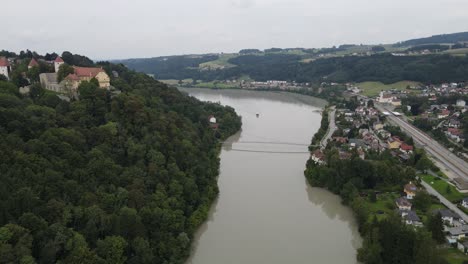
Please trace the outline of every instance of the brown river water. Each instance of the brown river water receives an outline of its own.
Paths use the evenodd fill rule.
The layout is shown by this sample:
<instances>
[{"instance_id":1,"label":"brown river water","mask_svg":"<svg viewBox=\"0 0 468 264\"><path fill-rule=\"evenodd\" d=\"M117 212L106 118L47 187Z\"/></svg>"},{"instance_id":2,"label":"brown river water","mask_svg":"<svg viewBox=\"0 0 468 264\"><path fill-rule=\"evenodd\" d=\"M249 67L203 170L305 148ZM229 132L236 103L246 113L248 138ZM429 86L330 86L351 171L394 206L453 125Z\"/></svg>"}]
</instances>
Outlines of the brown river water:
<instances>
[{"instance_id":1,"label":"brown river water","mask_svg":"<svg viewBox=\"0 0 468 264\"><path fill-rule=\"evenodd\" d=\"M181 89L200 100L216 102L233 107L242 118L243 124L242 131L231 137L223 146L220 156L221 160L219 180L220 195L212 207L209 218L201 227L195 237L191 256L186 264L256 264L265 263L272 264L294 263L341 264L356 263L356 250L362 243L351 209L342 205L339 197L323 189L310 187L307 183L303 174L308 156L307 147L313 135L319 129L321 117L320 112L325 103L318 99L294 94L230 90Z\"/></svg>"}]
</instances>

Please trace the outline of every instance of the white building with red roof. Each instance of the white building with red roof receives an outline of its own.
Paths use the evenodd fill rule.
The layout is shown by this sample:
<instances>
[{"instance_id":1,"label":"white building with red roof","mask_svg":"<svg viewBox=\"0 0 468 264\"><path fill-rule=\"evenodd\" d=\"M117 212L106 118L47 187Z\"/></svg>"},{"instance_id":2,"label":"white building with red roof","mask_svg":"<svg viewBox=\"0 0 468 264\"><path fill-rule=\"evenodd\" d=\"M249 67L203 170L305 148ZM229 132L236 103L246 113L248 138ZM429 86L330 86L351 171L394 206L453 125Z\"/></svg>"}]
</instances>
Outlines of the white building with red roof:
<instances>
[{"instance_id":1,"label":"white building with red roof","mask_svg":"<svg viewBox=\"0 0 468 264\"><path fill-rule=\"evenodd\" d=\"M11 71L11 67L9 62L7 58L5 57L0 57L0 75L2 75L6 76L7 79L9 79L9 74Z\"/></svg>"},{"instance_id":2,"label":"white building with red roof","mask_svg":"<svg viewBox=\"0 0 468 264\"><path fill-rule=\"evenodd\" d=\"M36 59L34 58L32 58L28 66L28 69L32 69L31 68L39 66L39 65Z\"/></svg>"},{"instance_id":3,"label":"white building with red roof","mask_svg":"<svg viewBox=\"0 0 468 264\"><path fill-rule=\"evenodd\" d=\"M54 61L54 66L56 74L57 73L61 65L65 63L61 57L59 56L58 55Z\"/></svg>"}]
</instances>

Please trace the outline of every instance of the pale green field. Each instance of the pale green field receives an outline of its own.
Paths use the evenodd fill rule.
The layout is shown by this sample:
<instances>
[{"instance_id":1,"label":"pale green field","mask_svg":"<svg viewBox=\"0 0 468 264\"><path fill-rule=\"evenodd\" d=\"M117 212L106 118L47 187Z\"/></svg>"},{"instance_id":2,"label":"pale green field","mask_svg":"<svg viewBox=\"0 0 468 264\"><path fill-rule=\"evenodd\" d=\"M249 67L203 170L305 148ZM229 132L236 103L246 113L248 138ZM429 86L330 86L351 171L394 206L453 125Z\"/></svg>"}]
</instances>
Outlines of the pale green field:
<instances>
[{"instance_id":1,"label":"pale green field","mask_svg":"<svg viewBox=\"0 0 468 264\"><path fill-rule=\"evenodd\" d=\"M240 88L238 84L229 84L217 82L203 82L195 85L195 87L202 88L221 89L235 89Z\"/></svg>"},{"instance_id":2,"label":"pale green field","mask_svg":"<svg viewBox=\"0 0 468 264\"><path fill-rule=\"evenodd\" d=\"M209 69L213 70L221 68L226 68L235 67L235 65L228 62L229 59L239 56L236 54L221 54L217 60L209 61L210 62L201 63L199 66L200 69Z\"/></svg>"},{"instance_id":3,"label":"pale green field","mask_svg":"<svg viewBox=\"0 0 468 264\"><path fill-rule=\"evenodd\" d=\"M362 94L366 96L371 97L378 96L380 92L380 91L394 89L401 90L405 90L408 85L411 86L416 86L420 85L420 83L411 81L402 81L391 84L384 84L380 82L367 82L357 83L356 85L362 89Z\"/></svg>"},{"instance_id":4,"label":"pale green field","mask_svg":"<svg viewBox=\"0 0 468 264\"><path fill-rule=\"evenodd\" d=\"M173 79L168 79L164 80L159 80L159 81L169 85L177 85L179 84L179 80ZM192 83L193 81L193 79L185 79L181 81L185 84L188 83Z\"/></svg>"}]
</instances>

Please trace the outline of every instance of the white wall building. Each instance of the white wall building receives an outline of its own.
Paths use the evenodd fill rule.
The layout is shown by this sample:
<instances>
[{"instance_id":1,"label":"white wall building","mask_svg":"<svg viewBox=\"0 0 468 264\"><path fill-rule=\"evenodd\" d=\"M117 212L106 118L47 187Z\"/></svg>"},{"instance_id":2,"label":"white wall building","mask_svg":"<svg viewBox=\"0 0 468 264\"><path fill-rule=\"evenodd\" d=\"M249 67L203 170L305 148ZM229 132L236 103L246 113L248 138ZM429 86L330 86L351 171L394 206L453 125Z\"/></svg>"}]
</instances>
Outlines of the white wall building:
<instances>
[{"instance_id":1,"label":"white wall building","mask_svg":"<svg viewBox=\"0 0 468 264\"><path fill-rule=\"evenodd\" d=\"M64 62L63 60L60 56L56 56L58 57L54 60L54 64L55 72L57 73L61 65L65 63Z\"/></svg>"},{"instance_id":2,"label":"white wall building","mask_svg":"<svg viewBox=\"0 0 468 264\"><path fill-rule=\"evenodd\" d=\"M0 75L3 75L7 77L8 80L9 78L9 74L11 70L11 67L9 62L7 58L4 57L0 57Z\"/></svg>"}]
</instances>

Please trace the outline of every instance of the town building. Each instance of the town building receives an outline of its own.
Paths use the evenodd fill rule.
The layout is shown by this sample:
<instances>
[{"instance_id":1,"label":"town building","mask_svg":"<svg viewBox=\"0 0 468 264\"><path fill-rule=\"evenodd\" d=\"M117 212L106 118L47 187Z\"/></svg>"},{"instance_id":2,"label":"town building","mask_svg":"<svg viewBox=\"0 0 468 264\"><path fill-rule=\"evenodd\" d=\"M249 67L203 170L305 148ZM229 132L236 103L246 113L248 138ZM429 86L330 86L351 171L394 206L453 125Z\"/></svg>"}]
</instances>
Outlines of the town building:
<instances>
[{"instance_id":1,"label":"town building","mask_svg":"<svg viewBox=\"0 0 468 264\"><path fill-rule=\"evenodd\" d=\"M438 116L438 120L439 119L447 118L450 114L450 111L446 109L442 110L438 113L437 118Z\"/></svg>"},{"instance_id":2,"label":"town building","mask_svg":"<svg viewBox=\"0 0 468 264\"><path fill-rule=\"evenodd\" d=\"M54 61L54 67L56 74L59 70L60 66L64 64L65 63L61 57L59 56L58 55Z\"/></svg>"},{"instance_id":3,"label":"town building","mask_svg":"<svg viewBox=\"0 0 468 264\"><path fill-rule=\"evenodd\" d=\"M466 241L460 241L457 243L457 247L462 253L467 254L468 254L468 240Z\"/></svg>"},{"instance_id":4,"label":"town building","mask_svg":"<svg viewBox=\"0 0 468 264\"><path fill-rule=\"evenodd\" d=\"M312 152L311 156L311 160L312 160L316 163L321 165L324 164L325 164L325 156L323 152L319 149L318 149L313 152Z\"/></svg>"},{"instance_id":5,"label":"town building","mask_svg":"<svg viewBox=\"0 0 468 264\"><path fill-rule=\"evenodd\" d=\"M400 147L400 151L406 154L411 154L413 151L413 146L411 145L409 145L403 142L404 143L401 143Z\"/></svg>"},{"instance_id":6,"label":"town building","mask_svg":"<svg viewBox=\"0 0 468 264\"><path fill-rule=\"evenodd\" d=\"M106 88L106 89L110 87L110 78L107 74L102 68L88 67L79 67L73 66L74 72L73 74L70 74L64 78L65 83L65 87L69 89L77 89L79 85L82 81L89 81L94 78L98 81L100 88Z\"/></svg>"},{"instance_id":7,"label":"town building","mask_svg":"<svg viewBox=\"0 0 468 264\"><path fill-rule=\"evenodd\" d=\"M397 199L396 198L395 202L399 210L411 210L412 206L412 205L405 197L401 197Z\"/></svg>"},{"instance_id":8,"label":"town building","mask_svg":"<svg viewBox=\"0 0 468 264\"><path fill-rule=\"evenodd\" d=\"M456 106L459 107L465 107L466 105L466 104L465 100L459 99L456 101Z\"/></svg>"},{"instance_id":9,"label":"town building","mask_svg":"<svg viewBox=\"0 0 468 264\"><path fill-rule=\"evenodd\" d=\"M419 227L422 226L422 222L421 220L416 213L416 212L409 210L398 210L398 212L400 216L407 225L411 225Z\"/></svg>"},{"instance_id":10,"label":"town building","mask_svg":"<svg viewBox=\"0 0 468 264\"><path fill-rule=\"evenodd\" d=\"M459 142L461 141L462 133L459 129L455 128L448 128L446 132L447 136L451 139L457 142Z\"/></svg>"},{"instance_id":11,"label":"town building","mask_svg":"<svg viewBox=\"0 0 468 264\"><path fill-rule=\"evenodd\" d=\"M459 240L465 238L468 234L468 225L460 225L462 226L452 227L451 227L447 229L447 234L450 242L451 239L451 242Z\"/></svg>"},{"instance_id":12,"label":"town building","mask_svg":"<svg viewBox=\"0 0 468 264\"><path fill-rule=\"evenodd\" d=\"M7 79L9 79L9 75L11 71L11 66L7 58L5 57L0 57L0 75L4 75Z\"/></svg>"},{"instance_id":13,"label":"town building","mask_svg":"<svg viewBox=\"0 0 468 264\"><path fill-rule=\"evenodd\" d=\"M32 69L31 68L39 66L39 65L35 58L32 58L28 66L28 69Z\"/></svg>"},{"instance_id":14,"label":"town building","mask_svg":"<svg viewBox=\"0 0 468 264\"><path fill-rule=\"evenodd\" d=\"M416 196L417 188L411 181L410 183L405 185L404 188L404 192L406 195L406 199L412 200L410 199L412 199Z\"/></svg>"},{"instance_id":15,"label":"town building","mask_svg":"<svg viewBox=\"0 0 468 264\"><path fill-rule=\"evenodd\" d=\"M462 200L461 205L462 206L465 208L468 208L468 197L466 197Z\"/></svg>"},{"instance_id":16,"label":"town building","mask_svg":"<svg viewBox=\"0 0 468 264\"><path fill-rule=\"evenodd\" d=\"M209 122L212 123L217 123L217 122L216 118L212 115L210 115L209 118Z\"/></svg>"},{"instance_id":17,"label":"town building","mask_svg":"<svg viewBox=\"0 0 468 264\"><path fill-rule=\"evenodd\" d=\"M441 210L436 210L435 209L434 214L440 213L441 217L441 218L445 223L451 225L449 226L453 226L455 222L456 221L460 219L460 217L455 213L448 209L439 209Z\"/></svg>"},{"instance_id":18,"label":"town building","mask_svg":"<svg viewBox=\"0 0 468 264\"><path fill-rule=\"evenodd\" d=\"M63 88L57 81L57 73L40 73L39 76L41 85L44 89L56 92L64 92L63 89Z\"/></svg>"}]
</instances>

